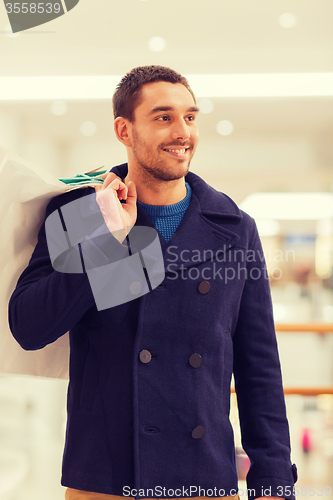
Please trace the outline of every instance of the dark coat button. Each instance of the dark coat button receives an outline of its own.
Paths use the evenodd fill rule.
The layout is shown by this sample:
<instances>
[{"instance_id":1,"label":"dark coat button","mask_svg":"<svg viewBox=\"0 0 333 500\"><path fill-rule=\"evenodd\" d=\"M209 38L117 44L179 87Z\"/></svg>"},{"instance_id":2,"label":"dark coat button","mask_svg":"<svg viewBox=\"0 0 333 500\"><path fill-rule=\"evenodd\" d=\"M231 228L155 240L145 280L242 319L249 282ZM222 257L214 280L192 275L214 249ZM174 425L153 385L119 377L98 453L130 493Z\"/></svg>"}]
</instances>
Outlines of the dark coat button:
<instances>
[{"instance_id":1,"label":"dark coat button","mask_svg":"<svg viewBox=\"0 0 333 500\"><path fill-rule=\"evenodd\" d=\"M146 351L145 349L141 351L139 355L140 361L143 363L149 363L151 360L151 354L147 349Z\"/></svg>"},{"instance_id":2,"label":"dark coat button","mask_svg":"<svg viewBox=\"0 0 333 500\"><path fill-rule=\"evenodd\" d=\"M206 294L210 289L210 283L207 281L203 281L199 284L198 289L201 294Z\"/></svg>"},{"instance_id":3,"label":"dark coat button","mask_svg":"<svg viewBox=\"0 0 333 500\"><path fill-rule=\"evenodd\" d=\"M196 368L200 367L202 358L201 359L201 355L197 353L195 353L191 355L189 359L189 363L192 367Z\"/></svg>"},{"instance_id":4,"label":"dark coat button","mask_svg":"<svg viewBox=\"0 0 333 500\"><path fill-rule=\"evenodd\" d=\"M204 427L199 425L195 428L194 428L192 432L192 436L194 439L198 439L202 438L205 432L205 431Z\"/></svg>"}]
</instances>

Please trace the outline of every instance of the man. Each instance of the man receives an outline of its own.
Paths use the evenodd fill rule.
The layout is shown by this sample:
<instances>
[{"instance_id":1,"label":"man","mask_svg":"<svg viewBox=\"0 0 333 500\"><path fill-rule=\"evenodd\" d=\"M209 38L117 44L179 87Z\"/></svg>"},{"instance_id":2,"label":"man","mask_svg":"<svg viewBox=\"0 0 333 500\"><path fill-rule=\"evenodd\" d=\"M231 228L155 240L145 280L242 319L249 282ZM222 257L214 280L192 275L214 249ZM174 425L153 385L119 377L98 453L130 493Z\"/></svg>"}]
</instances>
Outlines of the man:
<instances>
[{"instance_id":1,"label":"man","mask_svg":"<svg viewBox=\"0 0 333 500\"><path fill-rule=\"evenodd\" d=\"M86 274L58 272L51 267L44 226L40 229L39 240L29 265L20 278L10 301L9 314L13 335L25 350L39 349L52 342L69 330L71 350L67 432L63 463L62 485L67 486L66 499L99 499L120 496L143 498L180 498L203 496L236 496L237 486L233 433L229 418L231 377L234 372L244 449L252 460L247 479L249 499L266 496L293 499L293 485L297 478L296 467L291 464L289 437L267 275L260 242L254 220L239 209L231 199L207 185L201 178L188 171L198 140L196 118L198 111L194 96L185 78L168 68L149 66L134 69L121 80L113 98L116 136L126 147L129 162L112 169L95 195L108 231L108 240L116 252L127 247L126 236L133 226L157 227L164 258L165 280L145 295L114 307L98 310ZM47 209L47 216L75 200L94 193L91 187L53 198ZM105 241L96 238L97 247L107 253Z\"/></svg>"}]
</instances>

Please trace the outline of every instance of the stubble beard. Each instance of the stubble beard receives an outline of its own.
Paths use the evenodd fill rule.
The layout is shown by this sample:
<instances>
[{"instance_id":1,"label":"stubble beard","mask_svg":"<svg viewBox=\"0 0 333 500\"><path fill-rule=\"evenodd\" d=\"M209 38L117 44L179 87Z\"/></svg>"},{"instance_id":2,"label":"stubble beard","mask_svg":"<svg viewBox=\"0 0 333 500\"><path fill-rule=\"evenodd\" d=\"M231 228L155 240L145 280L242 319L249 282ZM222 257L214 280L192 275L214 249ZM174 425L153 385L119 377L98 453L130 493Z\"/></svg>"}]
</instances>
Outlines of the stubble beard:
<instances>
[{"instance_id":1,"label":"stubble beard","mask_svg":"<svg viewBox=\"0 0 333 500\"><path fill-rule=\"evenodd\" d=\"M143 182L147 185L153 185L156 181L161 182L167 182L177 180L187 175L193 155L195 150L191 144L190 148L189 157L187 161L175 159L178 164L178 168L170 166L167 161L160 156L166 154L161 146L160 150L160 154L154 158L149 156L149 149L144 141L138 137L137 133L133 132L134 143L132 149L133 155L137 163L140 167L140 171Z\"/></svg>"}]
</instances>

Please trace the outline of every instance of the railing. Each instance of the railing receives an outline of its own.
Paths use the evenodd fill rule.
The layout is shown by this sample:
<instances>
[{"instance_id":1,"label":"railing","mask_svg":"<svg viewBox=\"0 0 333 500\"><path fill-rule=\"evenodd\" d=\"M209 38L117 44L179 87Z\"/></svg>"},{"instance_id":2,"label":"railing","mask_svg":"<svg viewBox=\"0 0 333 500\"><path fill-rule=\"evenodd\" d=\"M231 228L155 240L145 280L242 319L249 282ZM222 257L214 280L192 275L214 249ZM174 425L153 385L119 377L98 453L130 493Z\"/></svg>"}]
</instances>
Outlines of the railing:
<instances>
[{"instance_id":1,"label":"railing","mask_svg":"<svg viewBox=\"0 0 333 500\"><path fill-rule=\"evenodd\" d=\"M316 396L326 394L332 395L333 393L333 387L316 387L312 388L306 387L290 387L286 388L285 386L284 390L284 394L287 395L293 395L312 396ZM235 393L235 389L233 386L231 389L231 393Z\"/></svg>"},{"instance_id":2,"label":"railing","mask_svg":"<svg viewBox=\"0 0 333 500\"><path fill-rule=\"evenodd\" d=\"M294 333L316 333L321 335L325 335L333 332L333 324L323 323L286 324L282 324L276 323L275 328L276 332L287 333L291 332ZM316 396L324 394L333 394L333 387L284 387L284 395L289 395ZM231 392L234 393L235 389L231 387Z\"/></svg>"},{"instance_id":3,"label":"railing","mask_svg":"<svg viewBox=\"0 0 333 500\"><path fill-rule=\"evenodd\" d=\"M321 334L325 335L333 332L333 324L323 323L319 323L289 324L285 324L281 323L281 324L278 323L274 325L277 332L287 332L300 333L309 332Z\"/></svg>"}]
</instances>

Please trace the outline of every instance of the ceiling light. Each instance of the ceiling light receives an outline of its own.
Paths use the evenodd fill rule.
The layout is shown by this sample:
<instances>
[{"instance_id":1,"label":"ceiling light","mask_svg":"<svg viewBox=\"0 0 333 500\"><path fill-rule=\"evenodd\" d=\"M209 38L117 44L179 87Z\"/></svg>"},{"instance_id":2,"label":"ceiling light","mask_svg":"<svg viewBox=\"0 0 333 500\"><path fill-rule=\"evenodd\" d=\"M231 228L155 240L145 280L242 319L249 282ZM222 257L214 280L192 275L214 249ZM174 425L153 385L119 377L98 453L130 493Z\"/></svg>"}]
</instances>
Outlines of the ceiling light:
<instances>
[{"instance_id":1,"label":"ceiling light","mask_svg":"<svg viewBox=\"0 0 333 500\"><path fill-rule=\"evenodd\" d=\"M296 18L293 14L289 13L283 13L279 18L279 23L281 27L286 28L291 28L295 26L297 22Z\"/></svg>"},{"instance_id":2,"label":"ceiling light","mask_svg":"<svg viewBox=\"0 0 333 500\"><path fill-rule=\"evenodd\" d=\"M80 129L81 134L88 137L89 136L93 136L96 132L97 128L94 122L88 121L86 121L81 124Z\"/></svg>"},{"instance_id":3,"label":"ceiling light","mask_svg":"<svg viewBox=\"0 0 333 500\"><path fill-rule=\"evenodd\" d=\"M320 96L333 97L333 72L325 73L283 73L253 74L200 74L184 75L188 80L191 87L197 98L262 97L315 97ZM0 76L0 101L20 100L70 100L101 99L110 100L116 88L123 75L97 75L90 76Z\"/></svg>"},{"instance_id":4,"label":"ceiling light","mask_svg":"<svg viewBox=\"0 0 333 500\"><path fill-rule=\"evenodd\" d=\"M223 136L226 136L231 135L234 129L232 122L231 122L227 120L222 120L217 123L216 129L219 134Z\"/></svg>"},{"instance_id":5,"label":"ceiling light","mask_svg":"<svg viewBox=\"0 0 333 500\"><path fill-rule=\"evenodd\" d=\"M212 112L214 108L214 104L212 100L211 99L203 98L204 99L200 99L200 100L198 103L199 108L201 113L206 114L207 114Z\"/></svg>"},{"instance_id":6,"label":"ceiling light","mask_svg":"<svg viewBox=\"0 0 333 500\"><path fill-rule=\"evenodd\" d=\"M318 96L333 96L333 72L328 73L274 73L232 74L206 74L188 75L187 78L194 93L198 97L212 98L215 97L295 97Z\"/></svg>"},{"instance_id":7,"label":"ceiling light","mask_svg":"<svg viewBox=\"0 0 333 500\"><path fill-rule=\"evenodd\" d=\"M150 39L148 44L150 49L153 51L157 52L162 51L164 50L166 46L166 42L164 38L160 37L154 37Z\"/></svg>"},{"instance_id":8,"label":"ceiling light","mask_svg":"<svg viewBox=\"0 0 333 500\"><path fill-rule=\"evenodd\" d=\"M68 108L66 102L62 100L55 100L51 105L51 109L52 113L59 116L64 115L67 111Z\"/></svg>"},{"instance_id":9,"label":"ceiling light","mask_svg":"<svg viewBox=\"0 0 333 500\"><path fill-rule=\"evenodd\" d=\"M297 220L316 220L333 217L333 194L325 192L313 192L307 193L295 192L268 192L264 193L254 193L250 195L240 204L240 208L256 219Z\"/></svg>"}]
</instances>

